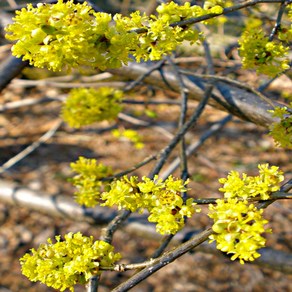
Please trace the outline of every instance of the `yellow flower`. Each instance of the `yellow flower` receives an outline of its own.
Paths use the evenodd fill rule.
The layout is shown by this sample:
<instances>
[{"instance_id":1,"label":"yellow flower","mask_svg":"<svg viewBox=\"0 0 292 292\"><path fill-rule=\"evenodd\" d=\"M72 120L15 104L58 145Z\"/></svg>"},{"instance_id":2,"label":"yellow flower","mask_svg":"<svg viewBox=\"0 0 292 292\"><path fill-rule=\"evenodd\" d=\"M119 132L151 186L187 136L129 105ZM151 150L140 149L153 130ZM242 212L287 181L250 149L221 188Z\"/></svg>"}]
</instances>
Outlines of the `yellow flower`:
<instances>
[{"instance_id":1,"label":"yellow flower","mask_svg":"<svg viewBox=\"0 0 292 292\"><path fill-rule=\"evenodd\" d=\"M92 275L100 274L100 267L110 267L121 257L119 253L114 253L114 247L103 241L94 241L92 236L88 237L84 236L79 232L75 234L71 232L64 236L64 240L61 241L61 236L55 236L56 242L53 244L51 239L47 239L47 244L41 244L37 250L31 248L31 254L27 253L20 260L22 268L22 273L32 281L34 282L39 281L50 287L63 291L67 289L74 292L74 284L86 284Z\"/></svg>"},{"instance_id":2,"label":"yellow flower","mask_svg":"<svg viewBox=\"0 0 292 292\"><path fill-rule=\"evenodd\" d=\"M240 201L236 198L229 198L227 201L219 199L216 201L217 205L210 205L209 208L210 211L208 216L214 220L213 230L215 233L210 236L210 242L215 241L218 249L229 254L234 254L231 258L232 260L239 259L242 265L246 261L252 261L260 256L257 250L265 246L265 239L260 235L264 232L270 232L270 229L265 229L264 225L269 221L263 219L262 215L263 211L258 209L252 204L250 204L246 201Z\"/></svg>"}]
</instances>

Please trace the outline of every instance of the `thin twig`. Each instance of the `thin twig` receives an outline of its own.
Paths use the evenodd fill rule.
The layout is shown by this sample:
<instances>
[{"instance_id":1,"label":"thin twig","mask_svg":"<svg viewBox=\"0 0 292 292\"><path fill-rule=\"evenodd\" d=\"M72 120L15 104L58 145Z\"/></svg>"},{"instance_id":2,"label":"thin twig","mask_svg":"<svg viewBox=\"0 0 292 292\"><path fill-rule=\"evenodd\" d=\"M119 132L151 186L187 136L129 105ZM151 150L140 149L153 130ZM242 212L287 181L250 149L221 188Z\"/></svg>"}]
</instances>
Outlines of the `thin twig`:
<instances>
[{"instance_id":1,"label":"thin twig","mask_svg":"<svg viewBox=\"0 0 292 292\"><path fill-rule=\"evenodd\" d=\"M120 292L127 291L132 288L145 279L157 271L175 260L191 250L202 243L208 239L208 238L213 232L211 228L206 230L195 236L188 241L182 244L173 250L167 252L157 259L153 259L154 264L151 261L151 265L145 268L141 271L137 273L129 279L111 291L114 292Z\"/></svg>"},{"instance_id":2,"label":"thin twig","mask_svg":"<svg viewBox=\"0 0 292 292\"><path fill-rule=\"evenodd\" d=\"M269 41L272 41L275 36L280 28L281 28L281 21L285 10L287 6L289 1L284 1L281 5L278 11L278 13L277 17L276 22L269 37Z\"/></svg>"},{"instance_id":3,"label":"thin twig","mask_svg":"<svg viewBox=\"0 0 292 292\"><path fill-rule=\"evenodd\" d=\"M280 192L273 193L275 197L271 196L271 199L270 199L266 201L261 202L257 207L260 209L266 208L276 200L281 199L287 199L292 198L292 194L288 193L292 188L292 179L291 179L283 185L280 190ZM288 197L285 197L285 193L286 195ZM280 193L282 192L283 194Z\"/></svg>"},{"instance_id":4,"label":"thin twig","mask_svg":"<svg viewBox=\"0 0 292 292\"><path fill-rule=\"evenodd\" d=\"M262 202L259 204L261 204L259 208L266 208L265 203L269 203L267 206L272 202L273 202L276 200L288 199L292 199L292 194L282 191L278 191L270 194L270 199L265 201L260 201L262 200L258 197L250 198L246 199L240 198L236 198L240 201L242 201L246 200L250 202ZM218 199L222 200L224 198L203 198L201 199L194 199L194 202L199 205L212 204L216 204L216 202ZM228 199L225 199L223 200L227 202Z\"/></svg>"},{"instance_id":5,"label":"thin twig","mask_svg":"<svg viewBox=\"0 0 292 292\"><path fill-rule=\"evenodd\" d=\"M174 135L170 132L168 131L164 128L151 123L128 115L123 113L119 113L118 116L119 119L123 120L138 126L149 127L153 128L153 129L162 134L169 139L172 139Z\"/></svg>"},{"instance_id":6,"label":"thin twig","mask_svg":"<svg viewBox=\"0 0 292 292\"><path fill-rule=\"evenodd\" d=\"M152 255L152 258L157 258L162 255L165 250L170 243L174 236L175 235L172 234L164 236L160 245L154 252Z\"/></svg>"},{"instance_id":7,"label":"thin twig","mask_svg":"<svg viewBox=\"0 0 292 292\"><path fill-rule=\"evenodd\" d=\"M281 191L285 192L289 192L292 188L292 179L289 180L289 181L284 184L281 188Z\"/></svg>"},{"instance_id":8,"label":"thin twig","mask_svg":"<svg viewBox=\"0 0 292 292\"><path fill-rule=\"evenodd\" d=\"M209 44L206 39L203 41L203 45L205 54L205 58L207 62L207 74L212 75L216 74L215 73L213 61L211 54L211 53L210 49Z\"/></svg>"},{"instance_id":9,"label":"thin twig","mask_svg":"<svg viewBox=\"0 0 292 292\"><path fill-rule=\"evenodd\" d=\"M237 4L233 6L229 7L223 9L222 13L216 13L218 14L213 13L204 15L199 17L186 19L187 20L179 21L171 24L169 25L173 27L176 26L184 26L193 24L207 20L221 15L225 15L233 12L247 7L254 6L261 3L281 3L284 1L282 0L250 0L245 2ZM291 0L287 2L291 3Z\"/></svg>"},{"instance_id":10,"label":"thin twig","mask_svg":"<svg viewBox=\"0 0 292 292\"><path fill-rule=\"evenodd\" d=\"M118 229L123 222L130 216L131 212L132 211L126 210L122 210L107 226L107 227L102 230L102 233L100 239L108 243L111 243L112 241L114 232Z\"/></svg>"},{"instance_id":11,"label":"thin twig","mask_svg":"<svg viewBox=\"0 0 292 292\"><path fill-rule=\"evenodd\" d=\"M124 92L126 92L130 91L135 87L139 85L147 76L151 75L152 72L160 69L164 64L166 60L164 59L159 61L148 69L144 74L140 75L137 79L133 81L128 85L124 88Z\"/></svg>"},{"instance_id":12,"label":"thin twig","mask_svg":"<svg viewBox=\"0 0 292 292\"><path fill-rule=\"evenodd\" d=\"M116 178L118 178L128 174L142 167L152 161L157 159L157 155L152 155L147 157L140 162L129 169L126 170L118 173L112 176L111 176L101 179L101 181L110 181Z\"/></svg>"},{"instance_id":13,"label":"thin twig","mask_svg":"<svg viewBox=\"0 0 292 292\"><path fill-rule=\"evenodd\" d=\"M203 144L207 139L211 137L224 127L226 123L230 121L232 119L232 115L229 115L212 125L209 130L204 133L197 141L188 146L187 150L186 151L187 156L189 156L196 152ZM160 176L163 180L164 180L179 167L179 162L180 162L179 158L175 158L167 168Z\"/></svg>"},{"instance_id":14,"label":"thin twig","mask_svg":"<svg viewBox=\"0 0 292 292\"><path fill-rule=\"evenodd\" d=\"M171 57L167 56L167 60L170 64L172 68L180 89L181 103L181 107L179 121L178 125L180 129L182 127L186 120L186 116L188 107L188 90L184 83L183 79L177 67L173 61ZM186 152L186 148L185 137L183 136L180 142L180 162L181 178L185 181L188 177L188 169Z\"/></svg>"},{"instance_id":15,"label":"thin twig","mask_svg":"<svg viewBox=\"0 0 292 292\"><path fill-rule=\"evenodd\" d=\"M190 120L185 123L180 129L173 139L168 145L168 146L161 150L159 159L149 176L150 178L159 173L166 160L172 151L177 145L181 139L187 132L196 122L202 113L204 109L207 104L209 99L212 92L212 88L207 86L205 95L204 97L199 104L197 108L191 117Z\"/></svg>"},{"instance_id":16,"label":"thin twig","mask_svg":"<svg viewBox=\"0 0 292 292\"><path fill-rule=\"evenodd\" d=\"M270 106L274 108L275 106L273 102L271 101L259 91L251 86L243 83L239 81L231 79L227 77L221 76L217 76L206 74L198 74L191 72L187 70L180 70L181 73L187 75L197 77L204 79L207 79L217 81L222 81L238 87L249 91L253 93L259 97L264 101L268 103Z\"/></svg>"},{"instance_id":17,"label":"thin twig","mask_svg":"<svg viewBox=\"0 0 292 292\"><path fill-rule=\"evenodd\" d=\"M44 143L54 135L61 125L63 121L59 120L58 120L51 129L42 136L38 140L34 142L23 150L3 164L0 168L0 174L6 171L13 166L18 163L27 156L34 151L43 143Z\"/></svg>"}]
</instances>

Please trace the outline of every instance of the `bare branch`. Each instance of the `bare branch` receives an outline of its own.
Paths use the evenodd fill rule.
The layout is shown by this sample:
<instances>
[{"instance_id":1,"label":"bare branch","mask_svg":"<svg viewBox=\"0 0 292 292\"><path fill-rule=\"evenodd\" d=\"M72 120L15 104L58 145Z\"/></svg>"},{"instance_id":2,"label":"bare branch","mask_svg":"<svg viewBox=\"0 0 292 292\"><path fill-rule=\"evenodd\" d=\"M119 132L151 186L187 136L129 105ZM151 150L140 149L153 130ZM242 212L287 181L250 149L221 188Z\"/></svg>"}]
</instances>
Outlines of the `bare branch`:
<instances>
[{"instance_id":1,"label":"bare branch","mask_svg":"<svg viewBox=\"0 0 292 292\"><path fill-rule=\"evenodd\" d=\"M177 134L175 136L166 147L162 150L158 161L149 175L150 178L159 173L161 169L165 163L166 160L169 156L172 151L175 147L181 140L187 132L196 122L202 113L211 95L213 87L209 85L206 89L206 92L200 103L188 121L179 129Z\"/></svg>"},{"instance_id":2,"label":"bare branch","mask_svg":"<svg viewBox=\"0 0 292 292\"><path fill-rule=\"evenodd\" d=\"M97 88L104 87L123 88L127 85L125 84L127 83L119 81L99 82L89 82L85 83L81 81L79 82L61 82L53 80L51 80L48 78L49 79L33 80L15 79L11 84L12 87L23 87L23 88L35 86L48 86L58 88L71 88L90 87Z\"/></svg>"},{"instance_id":3,"label":"bare branch","mask_svg":"<svg viewBox=\"0 0 292 292\"><path fill-rule=\"evenodd\" d=\"M151 127L155 130L163 135L169 139L171 139L175 136L173 134L164 128L160 126L154 124L150 122L139 119L123 113L119 113L118 116L119 119L122 120L126 121L132 124L139 126L147 127Z\"/></svg>"},{"instance_id":4,"label":"bare branch","mask_svg":"<svg viewBox=\"0 0 292 292\"><path fill-rule=\"evenodd\" d=\"M62 122L61 120L58 120L49 131L48 131L37 140L13 157L6 162L1 166L0 167L0 174L4 172L19 162L27 156L34 151L43 143L44 143L54 135L60 126L61 126Z\"/></svg>"},{"instance_id":5,"label":"bare branch","mask_svg":"<svg viewBox=\"0 0 292 292\"><path fill-rule=\"evenodd\" d=\"M246 120L262 126L267 127L272 123L277 121L277 119L272 117L270 113L266 111L274 108L270 104L260 99L259 96L247 90L223 81L216 82L216 85L222 88L221 93L217 91L212 93L212 98L209 99L208 104L214 107L228 112L244 120ZM124 76L135 79L141 75L145 74L148 70L147 66L140 64L131 63L129 66L111 70L113 74ZM206 86L206 81L200 78L196 79L196 77L192 82L188 77L183 77L184 83L189 91L189 98L200 101L204 95L204 91L196 84L201 83ZM144 82L165 90L169 89L158 72L153 72L152 74L144 78ZM169 72L165 72L164 77L171 86L176 92L180 92L180 87L173 73ZM281 104L274 102L275 106L282 106Z\"/></svg>"},{"instance_id":6,"label":"bare branch","mask_svg":"<svg viewBox=\"0 0 292 292\"><path fill-rule=\"evenodd\" d=\"M211 137L224 127L226 123L232 119L232 115L229 115L224 118L210 127L210 129L205 132L199 139L199 140L189 145L186 151L187 156L189 156L197 151L203 144L207 139ZM176 157L171 163L165 171L161 174L160 173L160 177L164 180L179 167L180 159Z\"/></svg>"},{"instance_id":7,"label":"bare branch","mask_svg":"<svg viewBox=\"0 0 292 292\"><path fill-rule=\"evenodd\" d=\"M13 56L9 56L7 59L0 64L0 92L10 83L12 79L16 77L23 69L25 67L29 64L26 60L25 62L20 59Z\"/></svg>"},{"instance_id":8,"label":"bare branch","mask_svg":"<svg viewBox=\"0 0 292 292\"><path fill-rule=\"evenodd\" d=\"M68 197L59 195L55 196L51 196L47 194L37 192L27 188L16 185L6 181L0 180L0 199L2 202L14 205L22 206L54 217L54 216L76 220L84 221L93 224L106 224L112 220L117 213L113 210L110 210L106 208L97 207L93 209L87 208L83 208Z\"/></svg>"},{"instance_id":9,"label":"bare branch","mask_svg":"<svg viewBox=\"0 0 292 292\"><path fill-rule=\"evenodd\" d=\"M96 275L92 277L91 277L87 286L87 292L94 292L98 291L99 277L100 276Z\"/></svg>"}]
</instances>

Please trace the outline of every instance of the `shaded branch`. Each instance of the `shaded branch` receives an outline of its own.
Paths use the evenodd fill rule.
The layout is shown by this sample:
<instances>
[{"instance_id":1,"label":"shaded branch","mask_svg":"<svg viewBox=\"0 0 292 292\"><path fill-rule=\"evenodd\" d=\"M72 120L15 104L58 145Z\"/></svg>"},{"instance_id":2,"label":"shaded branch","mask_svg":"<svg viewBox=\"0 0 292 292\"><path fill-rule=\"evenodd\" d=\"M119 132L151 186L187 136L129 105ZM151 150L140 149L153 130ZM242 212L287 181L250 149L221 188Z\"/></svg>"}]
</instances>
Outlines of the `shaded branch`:
<instances>
[{"instance_id":1,"label":"shaded branch","mask_svg":"<svg viewBox=\"0 0 292 292\"><path fill-rule=\"evenodd\" d=\"M113 238L114 233L115 233L122 223L131 215L131 211L127 210L123 209L125 210L121 210L119 214L114 217L109 223L102 231L102 233L100 239L107 242L107 243L111 243Z\"/></svg>"},{"instance_id":2,"label":"shaded branch","mask_svg":"<svg viewBox=\"0 0 292 292\"><path fill-rule=\"evenodd\" d=\"M13 157L7 161L1 166L0 167L0 174L3 173L13 166L18 163L27 156L34 151L53 136L62 124L62 121L58 119L51 129L50 129L36 141L31 144L23 150Z\"/></svg>"},{"instance_id":3,"label":"shaded branch","mask_svg":"<svg viewBox=\"0 0 292 292\"><path fill-rule=\"evenodd\" d=\"M277 119L272 117L270 113L266 111L274 108L257 95L250 91L228 83L222 80L215 83L215 86L221 87L221 92L214 90L212 93L212 97L208 100L208 104L214 107L228 112L242 119L262 126L267 127L272 123L277 121ZM189 99L200 101L204 98L204 88L206 87L207 81L201 78L193 78L192 80L186 77L182 77L185 85L189 92ZM131 63L126 67L110 70L114 74L124 76L135 79L149 71L148 67L144 64ZM159 72L154 71L151 75L144 77L144 83L152 85L162 89L169 90L169 87L165 83ZM179 83L173 73L169 72L164 72L164 77L168 84L170 84L174 91L180 93L180 88ZM279 103L273 102L277 106L282 106Z\"/></svg>"},{"instance_id":4,"label":"shaded branch","mask_svg":"<svg viewBox=\"0 0 292 292\"><path fill-rule=\"evenodd\" d=\"M52 196L34 191L29 189L6 181L0 180L0 201L13 205L25 207L54 217L55 216L65 218L72 220L84 221L93 224L106 224L112 220L117 213L115 211L100 207L92 208L84 208L73 201L73 199L60 195Z\"/></svg>"},{"instance_id":5,"label":"shaded branch","mask_svg":"<svg viewBox=\"0 0 292 292\"><path fill-rule=\"evenodd\" d=\"M97 275L96 275L92 277L91 277L88 284L87 285L87 292L94 292L98 291L99 278L101 278Z\"/></svg>"},{"instance_id":6,"label":"shaded branch","mask_svg":"<svg viewBox=\"0 0 292 292\"><path fill-rule=\"evenodd\" d=\"M0 64L0 92L10 83L12 79L16 77L19 73L20 74L24 67L28 66L28 61L23 61L20 59L13 56L9 56L7 59Z\"/></svg>"}]
</instances>

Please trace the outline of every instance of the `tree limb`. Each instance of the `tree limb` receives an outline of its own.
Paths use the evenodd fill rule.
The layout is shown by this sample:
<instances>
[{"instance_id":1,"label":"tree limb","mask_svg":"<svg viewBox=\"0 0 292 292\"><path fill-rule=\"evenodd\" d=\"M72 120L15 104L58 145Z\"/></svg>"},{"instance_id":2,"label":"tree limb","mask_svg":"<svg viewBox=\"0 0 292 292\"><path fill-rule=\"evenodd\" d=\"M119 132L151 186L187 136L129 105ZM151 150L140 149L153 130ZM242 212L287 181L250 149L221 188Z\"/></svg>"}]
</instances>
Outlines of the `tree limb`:
<instances>
[{"instance_id":1,"label":"tree limb","mask_svg":"<svg viewBox=\"0 0 292 292\"><path fill-rule=\"evenodd\" d=\"M270 113L266 111L273 109L271 105L264 101L257 95L247 90L227 83L223 81L217 81L214 85L218 88L213 92L212 97L209 101L209 105L228 112L242 119L256 124L262 126L267 127L272 123L277 121L277 119L272 117ZM163 81L166 80L167 82L175 92L180 92L180 88L179 83L173 73L164 71L163 79L159 72L155 71L150 75L145 77L143 81L145 83L162 89L169 90L169 86ZM194 77L191 79L184 76L183 81L189 93L189 98L199 101L204 97L204 89L207 83L206 80ZM147 72L148 65L132 63L127 66L121 68L110 70L111 73L122 76L126 76L131 79L135 79ZM281 106L279 103L273 102L277 106Z\"/></svg>"},{"instance_id":2,"label":"tree limb","mask_svg":"<svg viewBox=\"0 0 292 292\"><path fill-rule=\"evenodd\" d=\"M48 215L71 219L72 220L78 220L87 222L91 224L106 224L113 219L116 214L115 211L99 207L92 209L82 207L76 203L70 198L60 195L51 196L34 191L28 188L22 187L12 183L0 180L0 201L6 203L25 207Z\"/></svg>"},{"instance_id":3,"label":"tree limb","mask_svg":"<svg viewBox=\"0 0 292 292\"><path fill-rule=\"evenodd\" d=\"M28 61L23 61L20 59L13 56L9 56L7 59L0 64L0 92L9 84L12 79L18 75L22 71L24 67L28 65Z\"/></svg>"}]
</instances>

